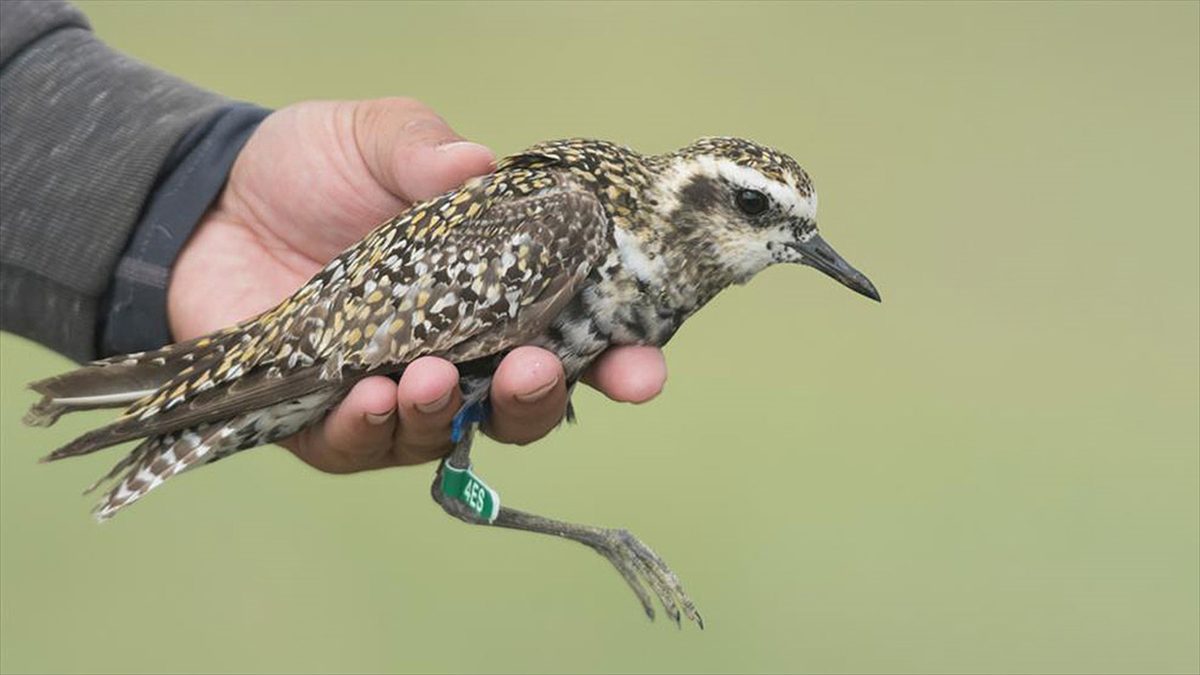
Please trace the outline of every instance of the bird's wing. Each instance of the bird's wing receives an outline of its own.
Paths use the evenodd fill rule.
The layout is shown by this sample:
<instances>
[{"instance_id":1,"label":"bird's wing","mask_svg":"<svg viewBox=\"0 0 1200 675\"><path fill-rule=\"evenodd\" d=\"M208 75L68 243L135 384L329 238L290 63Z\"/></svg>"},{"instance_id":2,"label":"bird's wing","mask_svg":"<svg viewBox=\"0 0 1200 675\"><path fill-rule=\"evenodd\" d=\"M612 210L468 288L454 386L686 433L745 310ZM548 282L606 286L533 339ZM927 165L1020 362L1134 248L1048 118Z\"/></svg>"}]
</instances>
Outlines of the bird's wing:
<instances>
[{"instance_id":1,"label":"bird's wing","mask_svg":"<svg viewBox=\"0 0 1200 675\"><path fill-rule=\"evenodd\" d=\"M579 291L590 272L602 259L611 236L604 211L594 194L559 175L555 184L527 196L494 201L491 206L456 225L449 225L442 241L412 248L401 258L400 267L372 266L369 278L345 304L346 326L340 332L341 342L329 356L328 367L339 361L353 372L403 364L423 355L439 355L458 363L493 354L536 338L566 303Z\"/></svg>"},{"instance_id":2,"label":"bird's wing","mask_svg":"<svg viewBox=\"0 0 1200 675\"><path fill-rule=\"evenodd\" d=\"M373 372L393 372L422 355L437 355L461 362L504 351L535 338L576 293L608 247L612 235L599 199L562 172L516 168L477 179L435 200L420 205L383 224L328 265L293 296L246 326L239 337L227 338L225 350L191 366L135 404L111 424L82 437L52 454L54 458L85 453L125 440L175 430L217 420L326 387L343 387Z\"/></svg>"}]
</instances>

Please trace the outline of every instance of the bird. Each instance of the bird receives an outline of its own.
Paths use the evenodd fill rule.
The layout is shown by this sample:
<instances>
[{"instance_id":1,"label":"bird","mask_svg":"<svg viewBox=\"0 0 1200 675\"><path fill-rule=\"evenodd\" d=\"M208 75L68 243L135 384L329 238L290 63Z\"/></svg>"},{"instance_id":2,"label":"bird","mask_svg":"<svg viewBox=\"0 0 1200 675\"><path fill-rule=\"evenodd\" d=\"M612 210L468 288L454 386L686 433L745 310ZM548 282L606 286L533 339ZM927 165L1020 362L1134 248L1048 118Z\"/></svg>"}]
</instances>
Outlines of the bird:
<instances>
[{"instance_id":1,"label":"bird","mask_svg":"<svg viewBox=\"0 0 1200 675\"><path fill-rule=\"evenodd\" d=\"M500 505L499 493L475 473L469 459L474 435L489 416L488 385L503 355L521 345L537 345L559 356L570 391L593 361L612 345L665 345L686 320L726 287L743 283L773 264L794 263L812 267L867 298L880 302L877 288L824 240L817 229L817 194L809 175L788 154L744 138L704 137L676 151L652 156L609 141L577 138L543 142L498 161L493 171L385 221L326 265L291 296L256 317L205 336L155 350L111 357L29 385L42 396L23 419L28 425L51 426L63 413L98 408L125 408L113 422L83 434L42 459L48 461L88 454L127 441L141 441L87 492L116 481L92 512L105 521L177 474L292 435L319 421L359 380L374 375L398 376L415 358L430 355L450 360L458 368L463 401L452 422L453 450L438 464L430 493L447 513L465 522L550 534L583 543L609 560L632 589L649 619L655 616L654 598L678 626L683 615L703 628L703 619L676 575L656 553L627 530L568 523Z\"/></svg>"}]
</instances>

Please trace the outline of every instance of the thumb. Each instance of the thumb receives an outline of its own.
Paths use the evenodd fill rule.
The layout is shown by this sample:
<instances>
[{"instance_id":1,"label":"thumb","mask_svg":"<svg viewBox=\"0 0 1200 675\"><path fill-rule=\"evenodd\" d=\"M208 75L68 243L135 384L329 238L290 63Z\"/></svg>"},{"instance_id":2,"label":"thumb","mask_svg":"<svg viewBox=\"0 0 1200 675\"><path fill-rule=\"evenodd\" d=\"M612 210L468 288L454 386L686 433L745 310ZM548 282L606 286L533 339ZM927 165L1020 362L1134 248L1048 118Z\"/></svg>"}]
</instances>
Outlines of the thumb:
<instances>
[{"instance_id":1,"label":"thumb","mask_svg":"<svg viewBox=\"0 0 1200 675\"><path fill-rule=\"evenodd\" d=\"M455 187L470 177L486 173L493 169L494 155L486 146L464 140L427 106L417 100L406 98L387 98L355 102L354 137L359 152L375 180L388 191L411 204L426 200Z\"/></svg>"}]
</instances>

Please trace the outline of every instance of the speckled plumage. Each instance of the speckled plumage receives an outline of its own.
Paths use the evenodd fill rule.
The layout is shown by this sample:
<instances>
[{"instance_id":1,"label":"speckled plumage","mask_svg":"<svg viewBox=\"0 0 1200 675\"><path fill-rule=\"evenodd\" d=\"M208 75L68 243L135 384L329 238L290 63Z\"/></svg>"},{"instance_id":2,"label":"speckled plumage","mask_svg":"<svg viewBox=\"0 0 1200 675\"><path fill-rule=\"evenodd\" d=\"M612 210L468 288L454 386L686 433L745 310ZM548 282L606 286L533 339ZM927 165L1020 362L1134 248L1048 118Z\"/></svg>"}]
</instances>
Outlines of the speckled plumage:
<instances>
[{"instance_id":1,"label":"speckled plumage","mask_svg":"<svg viewBox=\"0 0 1200 675\"><path fill-rule=\"evenodd\" d=\"M466 407L485 402L492 373L504 353L521 344L541 345L559 355L571 384L606 347L617 344L665 344L685 320L722 289L776 262L808 263L877 300L874 289L815 235L815 193L808 175L788 155L739 138L706 138L670 155L645 156L609 142L576 139L545 143L500 161L495 171L394 217L328 264L293 295L260 316L214 334L152 352L112 358L30 386L46 396L28 414L27 422L46 425L70 410L123 405L128 407L114 423L86 434L48 456L52 459L82 454L128 440L145 439L106 478L121 477L96 510L105 519L175 474L284 437L316 422L364 376L397 373L419 356L436 355L458 363ZM767 208L756 215L737 210L746 190L766 196Z\"/></svg>"}]
</instances>

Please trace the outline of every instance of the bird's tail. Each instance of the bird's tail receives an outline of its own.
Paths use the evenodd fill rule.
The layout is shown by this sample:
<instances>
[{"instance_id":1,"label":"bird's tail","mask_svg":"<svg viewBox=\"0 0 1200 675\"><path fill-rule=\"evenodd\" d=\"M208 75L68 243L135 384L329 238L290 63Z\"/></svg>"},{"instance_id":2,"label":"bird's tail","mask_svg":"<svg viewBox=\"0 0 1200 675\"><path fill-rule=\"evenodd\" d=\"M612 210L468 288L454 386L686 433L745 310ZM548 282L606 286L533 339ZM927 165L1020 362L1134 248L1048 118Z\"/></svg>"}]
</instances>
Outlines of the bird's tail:
<instances>
[{"instance_id":1,"label":"bird's tail","mask_svg":"<svg viewBox=\"0 0 1200 675\"><path fill-rule=\"evenodd\" d=\"M238 419L226 423L208 424L196 428L149 438L137 446L108 473L84 492L89 493L103 483L116 477L123 472L118 482L93 509L93 514L98 521L105 521L121 509L133 503L173 476L206 463L237 450Z\"/></svg>"},{"instance_id":2,"label":"bird's tail","mask_svg":"<svg viewBox=\"0 0 1200 675\"><path fill-rule=\"evenodd\" d=\"M25 416L26 424L50 426L64 413L97 408L126 407L119 419L82 435L42 459L48 461L83 455L126 441L141 439L140 443L88 492L115 478L117 483L95 509L96 518L103 521L173 476L238 451L290 436L318 419L353 384L354 378L333 383L323 378L321 367L301 368L285 379L275 367L258 367L256 360L240 357L245 342L239 326L214 335L148 352L95 362L65 374L32 383L30 387L44 396ZM246 368L238 377L214 384L211 372L220 374L222 365L229 373Z\"/></svg>"},{"instance_id":3,"label":"bird's tail","mask_svg":"<svg viewBox=\"0 0 1200 675\"><path fill-rule=\"evenodd\" d=\"M125 355L90 363L73 371L31 383L30 388L43 395L42 399L33 405L23 418L24 424L43 427L53 425L62 414L83 410L128 406L140 399L153 393L185 369L207 357L224 352L226 340L224 333L172 345L154 351Z\"/></svg>"},{"instance_id":4,"label":"bird's tail","mask_svg":"<svg viewBox=\"0 0 1200 675\"><path fill-rule=\"evenodd\" d=\"M97 505L93 512L97 520L104 521L139 499L171 477L246 449L275 441L293 434L320 419L339 398L340 388L320 390L217 421L201 423L190 427L147 437L103 477L84 492L89 493L103 483L120 476L117 483Z\"/></svg>"}]
</instances>

